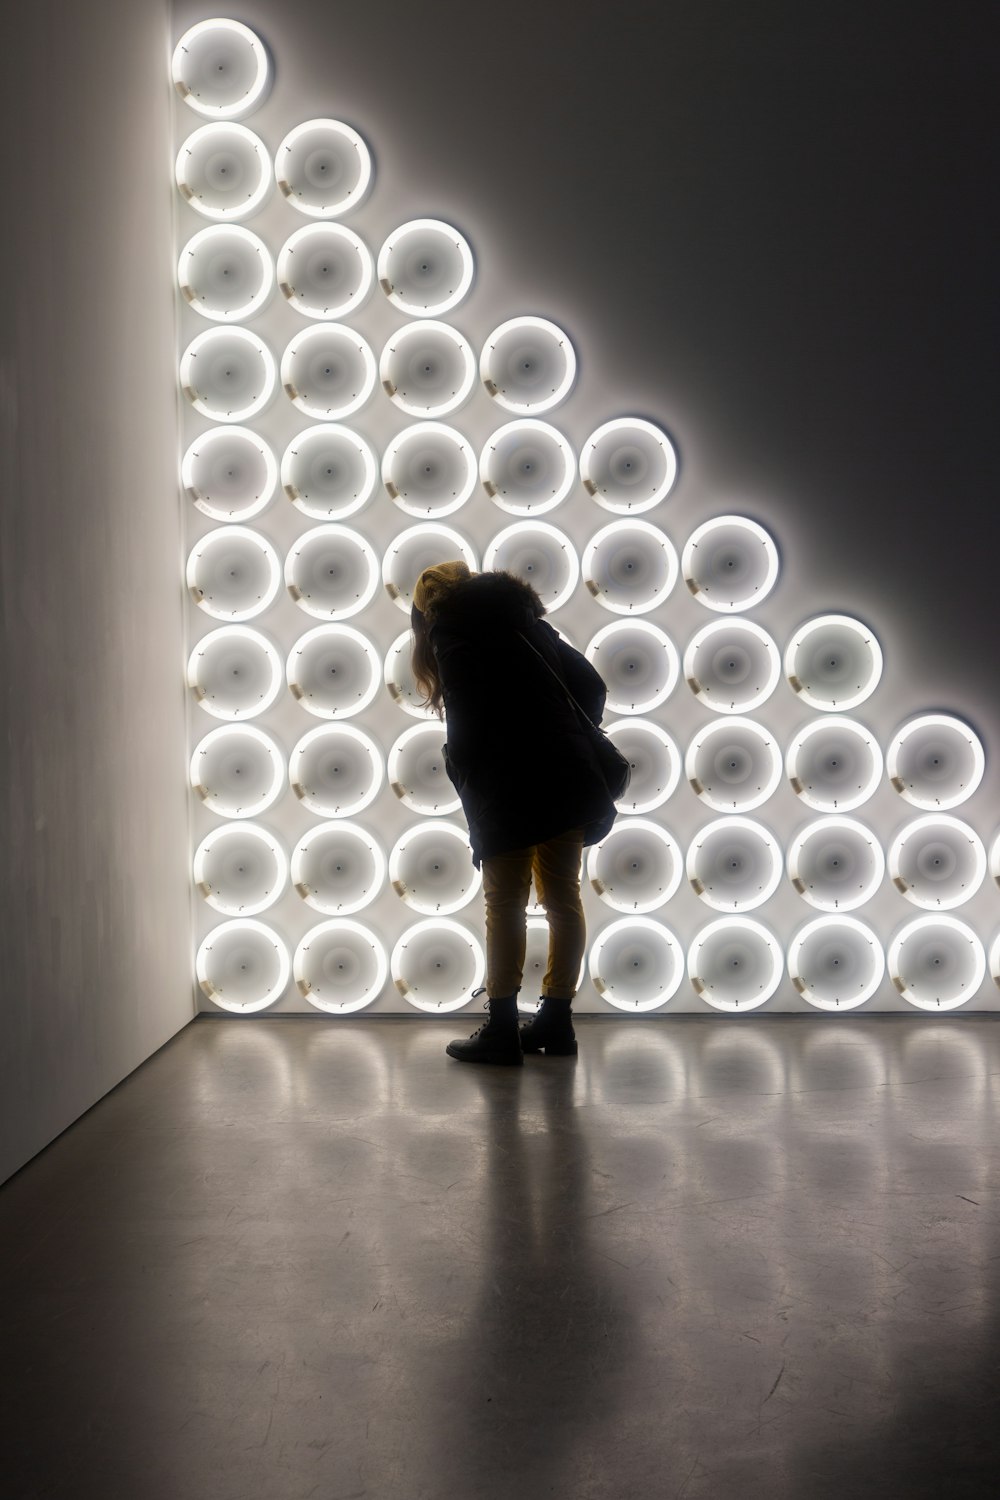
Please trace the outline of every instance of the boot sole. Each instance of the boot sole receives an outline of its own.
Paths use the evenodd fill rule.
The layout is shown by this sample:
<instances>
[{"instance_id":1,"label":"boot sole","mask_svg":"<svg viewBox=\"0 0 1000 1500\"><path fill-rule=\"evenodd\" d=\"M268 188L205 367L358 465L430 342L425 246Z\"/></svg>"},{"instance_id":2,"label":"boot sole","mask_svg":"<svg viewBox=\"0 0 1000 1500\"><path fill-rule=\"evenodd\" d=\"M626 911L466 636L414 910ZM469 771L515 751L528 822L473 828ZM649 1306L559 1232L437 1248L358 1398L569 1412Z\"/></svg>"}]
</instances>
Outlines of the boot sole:
<instances>
[{"instance_id":1,"label":"boot sole","mask_svg":"<svg viewBox=\"0 0 1000 1500\"><path fill-rule=\"evenodd\" d=\"M471 1055L459 1050L453 1050L450 1044L445 1049L447 1054L456 1060L489 1065L508 1066L523 1066L523 1054L508 1056Z\"/></svg>"}]
</instances>

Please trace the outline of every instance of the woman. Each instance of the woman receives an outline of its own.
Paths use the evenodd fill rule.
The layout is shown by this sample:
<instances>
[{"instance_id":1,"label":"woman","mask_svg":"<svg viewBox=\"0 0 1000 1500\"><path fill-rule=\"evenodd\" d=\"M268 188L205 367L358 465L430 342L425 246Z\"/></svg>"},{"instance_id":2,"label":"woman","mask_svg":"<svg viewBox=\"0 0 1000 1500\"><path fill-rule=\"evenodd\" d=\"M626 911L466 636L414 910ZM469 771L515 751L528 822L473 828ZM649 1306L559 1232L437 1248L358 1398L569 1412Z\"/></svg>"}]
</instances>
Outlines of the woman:
<instances>
[{"instance_id":1,"label":"woman","mask_svg":"<svg viewBox=\"0 0 1000 1500\"><path fill-rule=\"evenodd\" d=\"M544 620L545 608L532 587L506 571L472 575L462 561L449 561L424 570L413 589L413 674L424 701L447 721L446 768L461 800L468 824L474 865L482 867L486 914L488 1022L469 1039L452 1041L446 1051L463 1061L522 1065L524 1051L576 1056L571 1009L587 938L579 885L583 846L603 839L617 815L590 742L565 689L595 724L601 723L607 688L594 667ZM526 914L532 876L549 924L548 964L538 1013L519 1033L516 1007L525 954Z\"/></svg>"}]
</instances>

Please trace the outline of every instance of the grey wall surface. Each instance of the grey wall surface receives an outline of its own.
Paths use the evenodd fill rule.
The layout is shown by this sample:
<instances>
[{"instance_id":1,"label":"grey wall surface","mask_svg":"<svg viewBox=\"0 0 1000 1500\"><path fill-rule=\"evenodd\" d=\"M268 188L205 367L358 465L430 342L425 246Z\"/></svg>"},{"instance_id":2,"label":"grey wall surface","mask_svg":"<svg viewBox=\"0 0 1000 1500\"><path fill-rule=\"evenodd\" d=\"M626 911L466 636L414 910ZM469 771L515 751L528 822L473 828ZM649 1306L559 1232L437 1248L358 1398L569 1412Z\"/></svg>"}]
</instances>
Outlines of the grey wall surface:
<instances>
[{"instance_id":1,"label":"grey wall surface","mask_svg":"<svg viewBox=\"0 0 1000 1500\"><path fill-rule=\"evenodd\" d=\"M192 1016L184 741L183 664L170 225L168 22L165 4L99 0L85 6L41 0L6 17L1 97L5 187L0 352L3 729L3 939L0 972L0 1180L22 1164L182 1027Z\"/></svg>"}]
</instances>

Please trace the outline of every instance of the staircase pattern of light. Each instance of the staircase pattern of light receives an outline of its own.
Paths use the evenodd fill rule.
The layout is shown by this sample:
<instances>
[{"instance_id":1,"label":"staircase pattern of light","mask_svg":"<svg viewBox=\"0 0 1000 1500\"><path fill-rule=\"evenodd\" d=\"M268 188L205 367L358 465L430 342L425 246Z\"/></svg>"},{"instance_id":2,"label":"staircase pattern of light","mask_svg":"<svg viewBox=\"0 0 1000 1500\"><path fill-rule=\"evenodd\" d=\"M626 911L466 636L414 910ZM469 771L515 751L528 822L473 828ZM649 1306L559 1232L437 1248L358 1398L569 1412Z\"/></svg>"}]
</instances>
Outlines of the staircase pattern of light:
<instances>
[{"instance_id":1,"label":"staircase pattern of light","mask_svg":"<svg viewBox=\"0 0 1000 1500\"><path fill-rule=\"evenodd\" d=\"M629 1013L671 1009L949 1009L982 1003L1000 981L1000 833L976 800L987 757L973 726L915 702L902 719L884 695L886 621L794 609L784 596L780 548L764 517L735 514L723 495L679 535L669 508L685 477L668 424L609 408L597 428L574 415L578 351L588 332L504 300L477 260L474 212L461 228L433 215L392 223L363 121L296 118L270 91L273 73L265 45L239 21L207 20L188 30L174 49L178 359L182 425L178 472L186 519L196 975L206 1004L234 1014L315 1009L334 1016L372 1007L439 1014L463 1007L484 975L480 886L442 754L447 727L428 717L414 694L404 622L418 571L449 556L514 571L538 588L556 627L597 664L610 688L606 726L635 764L616 830L584 862L590 941L582 1003ZM527 976L543 961L535 904Z\"/></svg>"}]
</instances>

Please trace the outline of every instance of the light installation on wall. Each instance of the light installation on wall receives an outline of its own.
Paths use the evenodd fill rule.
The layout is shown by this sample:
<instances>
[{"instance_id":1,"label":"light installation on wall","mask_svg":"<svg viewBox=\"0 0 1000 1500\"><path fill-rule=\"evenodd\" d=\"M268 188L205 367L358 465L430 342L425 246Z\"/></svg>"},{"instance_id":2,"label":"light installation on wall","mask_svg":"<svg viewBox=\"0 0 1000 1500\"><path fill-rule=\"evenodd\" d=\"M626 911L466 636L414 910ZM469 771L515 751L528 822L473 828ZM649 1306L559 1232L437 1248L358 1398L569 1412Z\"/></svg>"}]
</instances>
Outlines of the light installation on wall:
<instances>
[{"instance_id":1,"label":"light installation on wall","mask_svg":"<svg viewBox=\"0 0 1000 1500\"><path fill-rule=\"evenodd\" d=\"M398 221L379 199L371 149L355 125L335 118L274 118L254 131L241 120L276 113L267 50L240 22L211 19L191 28L175 47L178 369L184 416L179 472L186 512L196 973L207 1006L239 1015L270 1010L448 1012L466 1005L484 973L479 877L444 762L445 727L420 704L412 681L408 619L413 584L423 567L450 557L514 572L535 586L557 627L595 663L609 687L606 727L634 767L615 829L584 861L590 942L580 1006L616 1011L903 1008L946 1010L984 1000L987 969L1000 986L995 886L1000 882L1000 834L968 821L986 760L975 730L952 715L914 707L902 723L879 703L886 663L874 630L851 614L800 612L783 600L778 541L758 519L715 504L687 535L671 534L669 505L679 486L678 454L664 424L613 410L591 431L572 412L578 372L574 339L553 320L488 297L467 233L431 213ZM545 922L531 907L523 1005L544 968Z\"/></svg>"}]
</instances>

